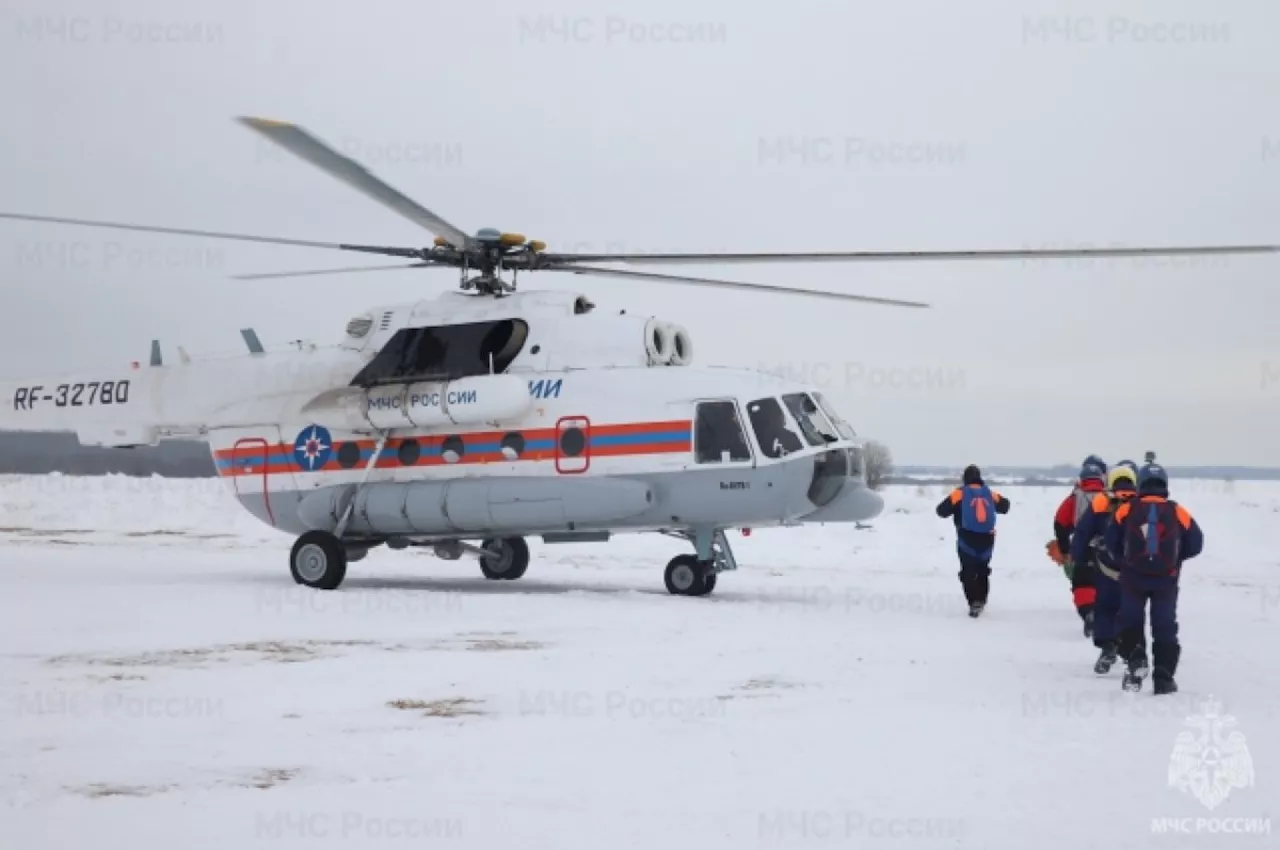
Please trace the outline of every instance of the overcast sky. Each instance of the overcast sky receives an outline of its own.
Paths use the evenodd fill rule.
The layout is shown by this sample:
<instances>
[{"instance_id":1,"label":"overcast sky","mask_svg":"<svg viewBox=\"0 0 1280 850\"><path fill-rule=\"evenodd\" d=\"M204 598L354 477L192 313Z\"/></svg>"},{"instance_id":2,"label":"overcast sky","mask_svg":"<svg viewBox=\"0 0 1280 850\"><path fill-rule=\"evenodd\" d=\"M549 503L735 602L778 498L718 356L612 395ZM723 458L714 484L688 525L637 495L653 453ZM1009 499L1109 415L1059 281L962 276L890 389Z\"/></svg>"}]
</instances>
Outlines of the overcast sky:
<instances>
[{"instance_id":1,"label":"overcast sky","mask_svg":"<svg viewBox=\"0 0 1280 850\"><path fill-rule=\"evenodd\" d=\"M717 2L538 3L497 0L434 2L7 0L0 4L0 210L378 244L427 245L431 236L231 121L240 114L297 121L462 228L516 230L560 250L904 250L1165 244L1280 243L1280 6L1269 0L1072 4L1072 8L1026 0ZM886 441L900 463L1049 463L1159 451L1165 462L1280 465L1280 256L1197 260L694 267L692 273L927 300L928 311L545 274L522 285L581 290L603 307L653 312L691 328L698 362L783 369L823 386L860 432ZM0 222L0 274L7 297L0 378L34 377L114 360L145 359L151 337L200 355L237 349L239 327L254 326L268 346L303 337L337 341L347 318L375 304L411 300L455 284L453 271L407 271L271 282L227 281L227 274L355 264L336 252Z\"/></svg>"}]
</instances>

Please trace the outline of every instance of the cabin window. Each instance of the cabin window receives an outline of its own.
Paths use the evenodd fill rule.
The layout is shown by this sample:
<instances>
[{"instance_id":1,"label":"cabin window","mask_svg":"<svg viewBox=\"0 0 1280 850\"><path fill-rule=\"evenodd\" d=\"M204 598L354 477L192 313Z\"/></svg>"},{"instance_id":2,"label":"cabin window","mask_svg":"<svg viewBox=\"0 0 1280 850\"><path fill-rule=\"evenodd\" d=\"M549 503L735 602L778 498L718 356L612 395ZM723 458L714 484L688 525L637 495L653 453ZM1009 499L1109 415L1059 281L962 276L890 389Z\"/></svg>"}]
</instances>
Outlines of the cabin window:
<instances>
[{"instance_id":1,"label":"cabin window","mask_svg":"<svg viewBox=\"0 0 1280 850\"><path fill-rule=\"evenodd\" d=\"M762 452L769 458L778 458L790 453L803 450L804 444L799 436L789 427L782 407L776 399L770 397L754 400L748 406L748 412L752 427Z\"/></svg>"},{"instance_id":2,"label":"cabin window","mask_svg":"<svg viewBox=\"0 0 1280 850\"><path fill-rule=\"evenodd\" d=\"M401 443L398 452L398 460L402 466L413 466L417 464L421 456L421 447L417 440L409 439Z\"/></svg>"},{"instance_id":3,"label":"cabin window","mask_svg":"<svg viewBox=\"0 0 1280 850\"><path fill-rule=\"evenodd\" d=\"M719 463L751 461L751 454L735 401L710 401L697 404L694 446L697 463Z\"/></svg>"},{"instance_id":4,"label":"cabin window","mask_svg":"<svg viewBox=\"0 0 1280 850\"><path fill-rule=\"evenodd\" d=\"M446 463L456 463L460 461L466 452L465 442L461 436L457 435L449 435L443 441L441 445L441 454Z\"/></svg>"},{"instance_id":5,"label":"cabin window","mask_svg":"<svg viewBox=\"0 0 1280 850\"><path fill-rule=\"evenodd\" d=\"M431 327L405 328L395 333L373 359L353 380L350 385L364 387L418 381L446 381L465 377L505 372L524 347L528 336L528 324L518 319L501 320Z\"/></svg>"},{"instance_id":6,"label":"cabin window","mask_svg":"<svg viewBox=\"0 0 1280 850\"><path fill-rule=\"evenodd\" d=\"M500 443L500 450L506 460L516 460L524 453L526 444L524 436L518 432L510 432L505 434Z\"/></svg>"}]
</instances>

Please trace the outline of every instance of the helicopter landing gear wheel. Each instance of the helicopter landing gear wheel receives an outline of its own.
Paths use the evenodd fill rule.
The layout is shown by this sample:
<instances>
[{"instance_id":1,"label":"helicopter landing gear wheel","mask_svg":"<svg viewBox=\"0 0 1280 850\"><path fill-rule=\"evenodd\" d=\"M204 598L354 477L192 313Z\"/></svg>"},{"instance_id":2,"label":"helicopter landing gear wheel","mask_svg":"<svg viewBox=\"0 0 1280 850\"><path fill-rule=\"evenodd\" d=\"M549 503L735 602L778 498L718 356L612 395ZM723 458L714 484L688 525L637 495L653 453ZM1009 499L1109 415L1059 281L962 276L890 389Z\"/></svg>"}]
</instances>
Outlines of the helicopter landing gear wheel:
<instances>
[{"instance_id":1,"label":"helicopter landing gear wheel","mask_svg":"<svg viewBox=\"0 0 1280 850\"><path fill-rule=\"evenodd\" d=\"M664 582L669 593L674 595L695 596L704 596L713 591L716 583L716 574L711 563L700 561L695 555L683 555L673 558L668 564L664 573Z\"/></svg>"},{"instance_id":2,"label":"helicopter landing gear wheel","mask_svg":"<svg viewBox=\"0 0 1280 850\"><path fill-rule=\"evenodd\" d=\"M495 580L515 580L521 578L527 569L530 556L527 544L521 537L512 537L497 539L487 539L482 542L482 548L496 554L485 555L480 558L481 571L486 579Z\"/></svg>"},{"instance_id":3,"label":"helicopter landing gear wheel","mask_svg":"<svg viewBox=\"0 0 1280 850\"><path fill-rule=\"evenodd\" d=\"M330 590L336 589L344 580L348 558L346 548L334 535L324 531L309 531L301 536L293 545L290 561L291 573L296 583L317 589Z\"/></svg>"}]
</instances>

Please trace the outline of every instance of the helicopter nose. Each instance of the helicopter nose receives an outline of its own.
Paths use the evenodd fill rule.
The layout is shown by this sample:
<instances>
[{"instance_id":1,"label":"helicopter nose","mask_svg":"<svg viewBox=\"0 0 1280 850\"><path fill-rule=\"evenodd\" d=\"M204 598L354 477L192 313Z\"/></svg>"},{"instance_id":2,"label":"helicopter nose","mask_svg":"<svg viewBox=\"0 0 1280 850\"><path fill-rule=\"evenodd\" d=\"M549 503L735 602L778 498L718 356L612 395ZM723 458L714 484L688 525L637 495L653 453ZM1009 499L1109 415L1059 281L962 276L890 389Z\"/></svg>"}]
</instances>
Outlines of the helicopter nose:
<instances>
[{"instance_id":1,"label":"helicopter nose","mask_svg":"<svg viewBox=\"0 0 1280 850\"><path fill-rule=\"evenodd\" d=\"M836 522L841 523L867 521L878 517L884 509L884 501L882 497L862 484L850 482L835 499L812 513L804 516L801 521L805 523L815 523Z\"/></svg>"}]
</instances>

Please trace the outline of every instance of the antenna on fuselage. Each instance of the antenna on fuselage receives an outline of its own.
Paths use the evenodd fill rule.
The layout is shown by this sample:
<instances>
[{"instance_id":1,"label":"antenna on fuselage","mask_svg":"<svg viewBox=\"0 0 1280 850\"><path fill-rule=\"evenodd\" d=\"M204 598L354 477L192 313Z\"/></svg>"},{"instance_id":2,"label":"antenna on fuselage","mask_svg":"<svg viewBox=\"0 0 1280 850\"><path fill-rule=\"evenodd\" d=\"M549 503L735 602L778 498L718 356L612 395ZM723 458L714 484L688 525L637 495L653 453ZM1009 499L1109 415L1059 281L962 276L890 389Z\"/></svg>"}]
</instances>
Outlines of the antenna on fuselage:
<instances>
[{"instance_id":1,"label":"antenna on fuselage","mask_svg":"<svg viewBox=\"0 0 1280 850\"><path fill-rule=\"evenodd\" d=\"M150 362L150 366L155 367L163 366L162 354L159 340L152 339L151 343Z\"/></svg>"},{"instance_id":2,"label":"antenna on fuselage","mask_svg":"<svg viewBox=\"0 0 1280 850\"><path fill-rule=\"evenodd\" d=\"M254 329L251 328L241 329L242 336L251 354L264 354L265 350L260 341Z\"/></svg>"}]
</instances>

